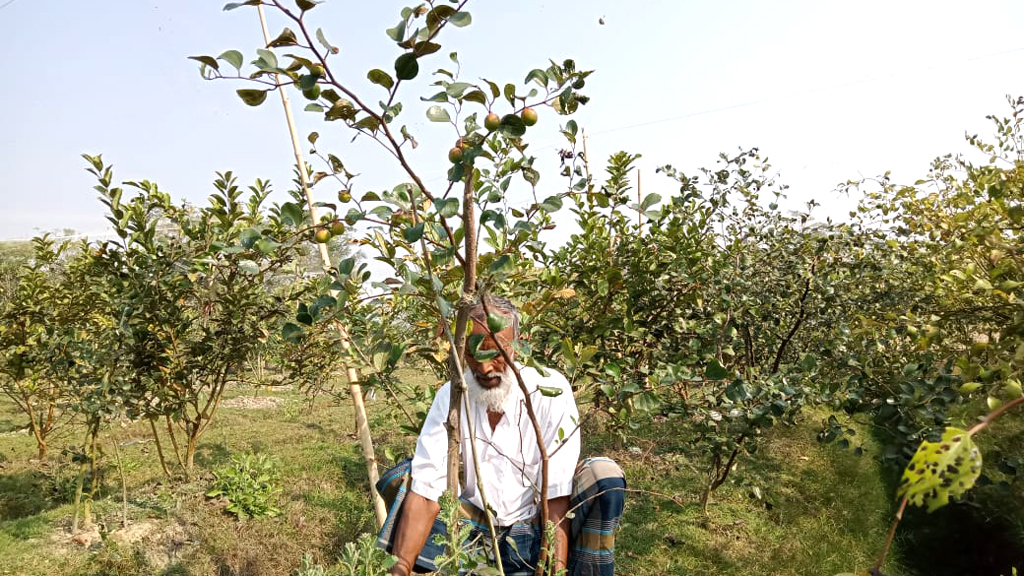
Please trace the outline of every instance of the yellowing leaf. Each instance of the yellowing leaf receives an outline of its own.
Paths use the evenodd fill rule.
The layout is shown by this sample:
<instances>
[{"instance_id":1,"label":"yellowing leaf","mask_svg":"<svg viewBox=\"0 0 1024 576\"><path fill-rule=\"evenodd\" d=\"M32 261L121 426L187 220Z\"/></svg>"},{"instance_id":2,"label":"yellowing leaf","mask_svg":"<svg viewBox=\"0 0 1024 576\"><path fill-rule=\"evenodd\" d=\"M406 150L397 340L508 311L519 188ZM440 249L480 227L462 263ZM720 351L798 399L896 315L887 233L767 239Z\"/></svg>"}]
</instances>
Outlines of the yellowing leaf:
<instances>
[{"instance_id":1,"label":"yellowing leaf","mask_svg":"<svg viewBox=\"0 0 1024 576\"><path fill-rule=\"evenodd\" d=\"M973 486L981 471L982 459L981 454L965 430L951 427L945 430L939 442L922 442L903 474L898 494L907 497L909 503L920 506L927 505L929 512L947 504L950 497L958 496Z\"/></svg>"}]
</instances>

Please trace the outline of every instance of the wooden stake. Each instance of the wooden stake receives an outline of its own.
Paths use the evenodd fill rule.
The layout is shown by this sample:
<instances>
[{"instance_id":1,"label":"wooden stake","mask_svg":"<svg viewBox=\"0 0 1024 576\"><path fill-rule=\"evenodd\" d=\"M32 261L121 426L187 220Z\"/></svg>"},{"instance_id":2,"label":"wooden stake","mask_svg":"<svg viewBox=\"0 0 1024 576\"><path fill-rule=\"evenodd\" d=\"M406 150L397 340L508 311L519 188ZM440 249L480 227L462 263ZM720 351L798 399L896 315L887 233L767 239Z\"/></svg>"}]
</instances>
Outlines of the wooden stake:
<instances>
[{"instance_id":1,"label":"wooden stake","mask_svg":"<svg viewBox=\"0 0 1024 576\"><path fill-rule=\"evenodd\" d=\"M637 171L637 184L638 202L638 206L641 206L641 210L638 211L638 228L642 227L642 217L643 213L642 206L641 178L641 173L639 169Z\"/></svg>"},{"instance_id":2,"label":"wooden stake","mask_svg":"<svg viewBox=\"0 0 1024 576\"><path fill-rule=\"evenodd\" d=\"M373 445L368 425L358 371L353 367L348 365L346 371L355 413L357 429L370 483L369 490L374 506L379 527L383 525L387 515L385 506L375 487L379 477ZM307 173L300 142L286 91L283 87L279 89L285 114L290 133L295 157L299 170L300 181L306 198L311 220L314 224L320 221L312 194L309 188ZM342 348L347 353L351 347L350 339L345 328L339 322L335 322L335 327L339 333ZM271 40L262 3L257 6L265 41L268 45ZM326 270L333 267L326 243L318 243L321 259ZM336 296L338 292L332 290L331 295ZM275 79L279 84L279 78L275 74Z\"/></svg>"}]
</instances>

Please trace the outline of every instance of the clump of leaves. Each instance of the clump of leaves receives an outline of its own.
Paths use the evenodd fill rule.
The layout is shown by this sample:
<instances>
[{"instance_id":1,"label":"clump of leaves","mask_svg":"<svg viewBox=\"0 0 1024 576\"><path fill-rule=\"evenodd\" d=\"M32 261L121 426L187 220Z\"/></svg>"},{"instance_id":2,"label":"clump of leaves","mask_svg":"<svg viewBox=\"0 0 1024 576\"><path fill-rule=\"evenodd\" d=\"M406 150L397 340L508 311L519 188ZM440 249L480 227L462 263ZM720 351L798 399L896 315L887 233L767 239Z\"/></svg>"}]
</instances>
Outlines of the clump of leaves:
<instances>
[{"instance_id":1,"label":"clump of leaves","mask_svg":"<svg viewBox=\"0 0 1024 576\"><path fill-rule=\"evenodd\" d=\"M306 553L302 556L300 568L296 571L296 576L329 576L330 572L329 569L314 561L313 557L308 553Z\"/></svg>"},{"instance_id":2,"label":"clump of leaves","mask_svg":"<svg viewBox=\"0 0 1024 576\"><path fill-rule=\"evenodd\" d=\"M214 486L205 494L209 497L222 497L228 500L227 510L242 519L265 516L273 517L279 515L281 511L276 504L281 488L277 486L280 476L277 462L265 454L246 453L240 456L233 456L231 465L214 472L215 479Z\"/></svg>"},{"instance_id":3,"label":"clump of leaves","mask_svg":"<svg viewBox=\"0 0 1024 576\"><path fill-rule=\"evenodd\" d=\"M384 576L397 562L397 558L386 553L378 547L376 537L368 533L363 533L356 542L350 542L346 543L340 560L337 566L337 573L343 576Z\"/></svg>"},{"instance_id":4,"label":"clump of leaves","mask_svg":"<svg viewBox=\"0 0 1024 576\"><path fill-rule=\"evenodd\" d=\"M468 573L483 576L495 576L503 573L489 565L488 559L495 557L497 551L487 546L493 543L470 539L471 533L462 520L459 500L446 490L439 499L440 511L439 516L443 518L448 529L447 537L438 533L433 536L435 544L444 545L445 549L435 560L437 574L454 576L459 574Z\"/></svg>"}]
</instances>

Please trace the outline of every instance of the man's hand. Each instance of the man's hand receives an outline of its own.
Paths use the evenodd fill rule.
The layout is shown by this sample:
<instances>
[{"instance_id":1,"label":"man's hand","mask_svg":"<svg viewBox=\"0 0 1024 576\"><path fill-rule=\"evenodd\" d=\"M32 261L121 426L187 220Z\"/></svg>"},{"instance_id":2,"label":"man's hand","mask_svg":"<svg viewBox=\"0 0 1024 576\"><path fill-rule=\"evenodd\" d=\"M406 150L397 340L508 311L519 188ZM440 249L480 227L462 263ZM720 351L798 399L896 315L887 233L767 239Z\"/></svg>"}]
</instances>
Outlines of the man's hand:
<instances>
[{"instance_id":1,"label":"man's hand","mask_svg":"<svg viewBox=\"0 0 1024 576\"><path fill-rule=\"evenodd\" d=\"M404 500L400 519L396 528L396 534L393 553L398 559L398 563L389 571L390 575L407 576L411 573L416 560L428 538L433 523L440 510L439 504L409 490Z\"/></svg>"},{"instance_id":2,"label":"man's hand","mask_svg":"<svg viewBox=\"0 0 1024 576\"><path fill-rule=\"evenodd\" d=\"M556 524L555 537L554 558L556 570L564 569L567 565L570 524L572 522L566 516L568 512L570 499L567 495L563 497L556 498L548 500L548 520Z\"/></svg>"}]
</instances>

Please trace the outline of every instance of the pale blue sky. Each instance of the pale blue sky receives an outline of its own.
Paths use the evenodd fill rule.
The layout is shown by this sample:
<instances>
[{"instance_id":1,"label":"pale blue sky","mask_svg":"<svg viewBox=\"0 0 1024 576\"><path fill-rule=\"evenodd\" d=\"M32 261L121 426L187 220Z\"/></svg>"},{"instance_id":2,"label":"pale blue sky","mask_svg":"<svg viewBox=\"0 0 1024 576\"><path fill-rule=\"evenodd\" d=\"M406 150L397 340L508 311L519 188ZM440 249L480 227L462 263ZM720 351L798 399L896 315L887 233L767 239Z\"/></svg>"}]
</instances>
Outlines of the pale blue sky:
<instances>
[{"instance_id":1,"label":"pale blue sky","mask_svg":"<svg viewBox=\"0 0 1024 576\"><path fill-rule=\"evenodd\" d=\"M522 81L529 69L569 57L595 71L584 90L593 100L575 118L588 131L590 156L595 167L617 149L641 153L644 193L675 189L653 169L668 162L687 171L715 162L718 152L758 145L789 185L794 203L814 198L826 205L824 213L843 214L847 208L831 191L838 182L892 169L896 178L910 181L924 174L933 156L966 150L963 133L990 133L985 115L1006 113L1005 94L1024 95L1024 3L1018 0L928 1L709 1L587 2L470 0L471 27L447 30L441 39L444 49L423 66L424 73L446 64L449 50L460 52L465 80ZM0 145L0 239L25 238L41 230L72 228L96 237L107 228L80 153L102 153L120 180L150 179L178 198L198 202L210 193L215 170L233 170L245 184L260 176L274 181L278 201L289 184L293 158L278 98L272 97L260 108L245 107L234 94L236 83L203 81L188 56L239 48L250 60L262 40L254 8L222 12L223 0L100 0L17 0L0 9L0 50L9 62L0 99L0 124L6 137ZM328 0L308 15L341 50L338 70L373 101L381 90L365 81L365 72L374 67L388 69L400 51L383 33L397 22L401 3ZM426 120L417 97L431 94L426 73L402 92L409 107L400 117L423 144L411 157L430 185L442 185L450 132ZM315 115L301 113L301 97L295 99L302 134L318 129L351 169L362 174L359 191L393 186L403 180L381 151L366 143L348 144L349 136L327 137L336 127L322 127ZM542 163L541 196L559 191L554 151L560 144L554 111L541 110L541 121L529 134ZM272 33L287 24L270 10ZM317 189L320 199L333 198L334 188Z\"/></svg>"}]
</instances>

